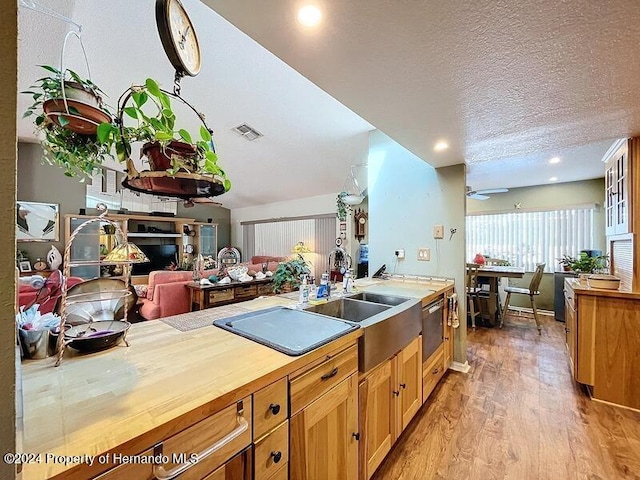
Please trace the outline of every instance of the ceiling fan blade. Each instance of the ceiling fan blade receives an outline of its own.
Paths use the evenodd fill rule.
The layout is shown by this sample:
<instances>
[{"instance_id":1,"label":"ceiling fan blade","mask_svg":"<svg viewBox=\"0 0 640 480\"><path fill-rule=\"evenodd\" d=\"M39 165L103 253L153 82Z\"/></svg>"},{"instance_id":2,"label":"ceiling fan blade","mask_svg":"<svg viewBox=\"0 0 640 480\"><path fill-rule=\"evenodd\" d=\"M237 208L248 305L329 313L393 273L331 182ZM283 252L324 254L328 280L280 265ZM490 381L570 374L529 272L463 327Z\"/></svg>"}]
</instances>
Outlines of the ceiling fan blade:
<instances>
[{"instance_id":1,"label":"ceiling fan blade","mask_svg":"<svg viewBox=\"0 0 640 480\"><path fill-rule=\"evenodd\" d=\"M486 194L501 193L505 193L509 191L507 188L497 188L493 189L489 189L479 190L475 192L482 195Z\"/></svg>"},{"instance_id":2,"label":"ceiling fan blade","mask_svg":"<svg viewBox=\"0 0 640 480\"><path fill-rule=\"evenodd\" d=\"M480 194L476 192L473 192L469 194L468 193L467 197L472 199L481 200L486 200L490 198L489 196Z\"/></svg>"}]
</instances>

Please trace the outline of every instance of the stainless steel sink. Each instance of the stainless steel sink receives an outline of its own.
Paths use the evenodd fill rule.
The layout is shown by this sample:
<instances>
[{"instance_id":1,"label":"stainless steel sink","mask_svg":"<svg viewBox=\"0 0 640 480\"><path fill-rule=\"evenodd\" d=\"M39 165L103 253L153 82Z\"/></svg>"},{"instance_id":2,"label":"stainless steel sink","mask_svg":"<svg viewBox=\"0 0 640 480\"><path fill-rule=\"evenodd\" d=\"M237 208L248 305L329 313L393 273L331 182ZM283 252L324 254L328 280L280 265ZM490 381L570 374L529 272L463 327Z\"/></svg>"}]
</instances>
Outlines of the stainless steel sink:
<instances>
[{"instance_id":1,"label":"stainless steel sink","mask_svg":"<svg viewBox=\"0 0 640 480\"><path fill-rule=\"evenodd\" d=\"M363 292L347 297L355 300L360 300L384 305L395 306L405 302L411 300L410 298L367 292Z\"/></svg>"},{"instance_id":2,"label":"stainless steel sink","mask_svg":"<svg viewBox=\"0 0 640 480\"><path fill-rule=\"evenodd\" d=\"M354 322L360 322L382 312L391 308L390 306L381 304L354 300L350 298L344 298L321 304L315 305L305 308L306 311Z\"/></svg>"},{"instance_id":3,"label":"stainless steel sink","mask_svg":"<svg viewBox=\"0 0 640 480\"><path fill-rule=\"evenodd\" d=\"M404 347L421 332L422 327L421 312L421 299L397 297L364 292L350 297L345 297L322 304L306 307L306 311L330 317L358 323L364 333L359 339L359 371L365 372L391 357ZM382 302L398 301L403 300L395 305L383 304Z\"/></svg>"}]
</instances>

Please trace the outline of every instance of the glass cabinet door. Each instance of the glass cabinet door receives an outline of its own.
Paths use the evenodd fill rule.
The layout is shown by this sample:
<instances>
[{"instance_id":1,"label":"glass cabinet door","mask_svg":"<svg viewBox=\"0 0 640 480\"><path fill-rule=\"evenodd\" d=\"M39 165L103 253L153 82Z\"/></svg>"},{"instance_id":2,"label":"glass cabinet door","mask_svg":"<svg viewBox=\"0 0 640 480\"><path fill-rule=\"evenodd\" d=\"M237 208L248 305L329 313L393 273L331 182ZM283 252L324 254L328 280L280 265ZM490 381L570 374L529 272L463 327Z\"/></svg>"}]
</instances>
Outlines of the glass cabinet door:
<instances>
[{"instance_id":1,"label":"glass cabinet door","mask_svg":"<svg viewBox=\"0 0 640 480\"><path fill-rule=\"evenodd\" d=\"M100 268L97 264L100 259L100 245L99 241L100 225L96 222L85 226L77 235L73 241L70 252L70 258L66 260L71 262L82 261L95 261L97 265L90 265L75 267L71 267L70 272L71 276L81 277L84 279L90 279L100 277ZM87 220L87 218L70 218L71 233L79 226Z\"/></svg>"},{"instance_id":2,"label":"glass cabinet door","mask_svg":"<svg viewBox=\"0 0 640 480\"><path fill-rule=\"evenodd\" d=\"M217 225L199 225L199 240L198 253L204 256L209 255L216 259L217 254Z\"/></svg>"}]
</instances>

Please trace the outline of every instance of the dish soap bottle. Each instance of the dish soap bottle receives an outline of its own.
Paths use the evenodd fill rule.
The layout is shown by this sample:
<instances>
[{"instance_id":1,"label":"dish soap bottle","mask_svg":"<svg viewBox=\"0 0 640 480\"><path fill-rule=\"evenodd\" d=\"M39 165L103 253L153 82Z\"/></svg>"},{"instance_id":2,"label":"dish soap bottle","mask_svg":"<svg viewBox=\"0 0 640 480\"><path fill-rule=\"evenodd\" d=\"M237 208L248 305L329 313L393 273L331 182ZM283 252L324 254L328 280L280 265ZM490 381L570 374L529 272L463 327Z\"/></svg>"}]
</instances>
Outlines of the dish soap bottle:
<instances>
[{"instance_id":1,"label":"dish soap bottle","mask_svg":"<svg viewBox=\"0 0 640 480\"><path fill-rule=\"evenodd\" d=\"M304 304L308 303L309 301L309 286L307 280L307 275L302 275L302 283L299 288L299 303Z\"/></svg>"},{"instance_id":2,"label":"dish soap bottle","mask_svg":"<svg viewBox=\"0 0 640 480\"><path fill-rule=\"evenodd\" d=\"M345 294L352 293L353 280L352 277L352 272L351 270L347 270L344 274L343 279L343 293Z\"/></svg>"}]
</instances>

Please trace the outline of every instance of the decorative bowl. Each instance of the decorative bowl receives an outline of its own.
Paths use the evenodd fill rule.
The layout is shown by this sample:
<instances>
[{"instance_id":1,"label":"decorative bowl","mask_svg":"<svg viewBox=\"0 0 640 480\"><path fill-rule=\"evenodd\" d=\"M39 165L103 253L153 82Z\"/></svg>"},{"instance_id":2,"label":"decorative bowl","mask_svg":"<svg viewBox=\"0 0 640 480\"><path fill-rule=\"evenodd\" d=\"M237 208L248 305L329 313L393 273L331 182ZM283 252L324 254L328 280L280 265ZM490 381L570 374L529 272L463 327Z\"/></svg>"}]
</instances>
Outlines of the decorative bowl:
<instances>
[{"instance_id":1,"label":"decorative bowl","mask_svg":"<svg viewBox=\"0 0 640 480\"><path fill-rule=\"evenodd\" d=\"M594 288L606 289L617 290L620 285L620 279L612 275L595 274L588 277L588 283L589 287Z\"/></svg>"},{"instance_id":2,"label":"decorative bowl","mask_svg":"<svg viewBox=\"0 0 640 480\"><path fill-rule=\"evenodd\" d=\"M113 320L114 321L97 321L74 326L65 331L65 341L67 345L81 352L94 352L110 348L120 343L131 325L129 322Z\"/></svg>"},{"instance_id":3,"label":"decorative bowl","mask_svg":"<svg viewBox=\"0 0 640 480\"><path fill-rule=\"evenodd\" d=\"M248 272L248 268L246 266L240 265L239 266L228 268L227 273L230 278L235 281L239 281L240 277L244 276Z\"/></svg>"}]
</instances>

